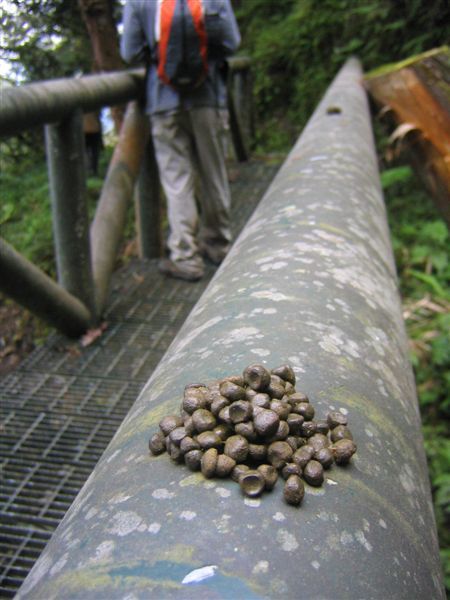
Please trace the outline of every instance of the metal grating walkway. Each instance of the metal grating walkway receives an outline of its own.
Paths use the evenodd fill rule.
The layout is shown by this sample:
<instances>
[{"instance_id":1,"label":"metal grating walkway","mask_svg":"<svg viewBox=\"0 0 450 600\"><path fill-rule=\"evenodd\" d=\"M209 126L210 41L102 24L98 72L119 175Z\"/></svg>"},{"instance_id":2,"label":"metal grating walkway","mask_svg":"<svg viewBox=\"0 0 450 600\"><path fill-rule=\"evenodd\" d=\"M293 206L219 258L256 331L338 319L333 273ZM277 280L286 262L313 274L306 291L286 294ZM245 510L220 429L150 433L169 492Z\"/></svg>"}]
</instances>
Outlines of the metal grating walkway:
<instances>
[{"instance_id":1,"label":"metal grating walkway","mask_svg":"<svg viewBox=\"0 0 450 600\"><path fill-rule=\"evenodd\" d=\"M0 463L1 467L0 506L0 598L13 597L98 460L126 414L214 273L210 267L205 279L194 284L164 278L157 272L156 261L132 261L115 274L106 319L108 327L100 339L86 349L70 342L61 335L53 334L46 344L31 354L16 371L0 379ZM237 180L232 185L234 235L238 233L253 211L275 174L278 166L254 161L240 166Z\"/></svg>"}]
</instances>

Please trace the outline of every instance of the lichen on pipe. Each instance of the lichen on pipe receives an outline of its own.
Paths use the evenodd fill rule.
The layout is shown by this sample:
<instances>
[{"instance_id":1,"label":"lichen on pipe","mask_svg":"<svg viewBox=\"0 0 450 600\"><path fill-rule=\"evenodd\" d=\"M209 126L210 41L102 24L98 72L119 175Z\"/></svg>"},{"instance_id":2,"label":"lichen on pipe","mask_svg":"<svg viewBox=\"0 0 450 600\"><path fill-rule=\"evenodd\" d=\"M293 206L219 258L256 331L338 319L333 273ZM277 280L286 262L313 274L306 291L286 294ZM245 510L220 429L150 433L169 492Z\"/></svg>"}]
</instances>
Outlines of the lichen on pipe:
<instances>
[{"instance_id":1,"label":"lichen on pipe","mask_svg":"<svg viewBox=\"0 0 450 600\"><path fill-rule=\"evenodd\" d=\"M188 318L21 589L18 598L52 597L71 598L307 598L444 598L436 534L413 375L410 366L393 259L379 179L368 108L357 60L350 60L338 74L250 220L194 310ZM208 480L163 456L148 457L147 443L162 417L178 410L185 385L240 373L252 361L274 366L289 362L297 377L297 386L307 393L321 418L331 409L348 415L358 450L350 466L328 470L323 488L307 487L301 507L288 506L282 499L282 485L258 499L244 497L230 480Z\"/></svg>"}]
</instances>

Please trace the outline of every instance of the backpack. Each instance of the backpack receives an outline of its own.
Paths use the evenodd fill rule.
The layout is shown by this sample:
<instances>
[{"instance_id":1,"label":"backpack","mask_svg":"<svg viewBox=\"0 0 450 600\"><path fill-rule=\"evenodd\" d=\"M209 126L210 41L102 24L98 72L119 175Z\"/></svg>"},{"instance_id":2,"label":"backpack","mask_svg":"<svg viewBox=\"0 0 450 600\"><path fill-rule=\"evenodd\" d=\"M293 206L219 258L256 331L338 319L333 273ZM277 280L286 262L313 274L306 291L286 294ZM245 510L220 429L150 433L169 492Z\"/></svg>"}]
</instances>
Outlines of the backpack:
<instances>
[{"instance_id":1,"label":"backpack","mask_svg":"<svg viewBox=\"0 0 450 600\"><path fill-rule=\"evenodd\" d=\"M180 91L186 91L200 85L204 80L208 71L208 44L205 24L203 4L202 0L161 0L159 19L160 35L158 53L158 75L163 82Z\"/></svg>"}]
</instances>

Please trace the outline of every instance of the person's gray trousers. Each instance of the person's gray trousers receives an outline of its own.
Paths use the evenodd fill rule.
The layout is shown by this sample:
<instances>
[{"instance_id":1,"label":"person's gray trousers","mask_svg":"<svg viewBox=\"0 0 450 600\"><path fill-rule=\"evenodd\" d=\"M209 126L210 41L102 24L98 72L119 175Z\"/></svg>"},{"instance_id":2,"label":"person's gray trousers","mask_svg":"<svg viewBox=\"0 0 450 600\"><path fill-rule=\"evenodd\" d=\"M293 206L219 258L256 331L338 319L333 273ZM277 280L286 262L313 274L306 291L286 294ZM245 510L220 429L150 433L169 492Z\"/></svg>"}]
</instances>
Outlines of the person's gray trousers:
<instances>
[{"instance_id":1,"label":"person's gray trousers","mask_svg":"<svg viewBox=\"0 0 450 600\"><path fill-rule=\"evenodd\" d=\"M208 107L203 107L182 111L151 115L151 124L156 156L159 168L161 180L167 200L170 229L168 244L171 260L196 264L200 263L199 246L213 247L227 252L231 240L230 223L230 208L231 200L225 160L225 151L228 120L227 110ZM196 196L199 204L200 216L198 211Z\"/></svg>"}]
</instances>

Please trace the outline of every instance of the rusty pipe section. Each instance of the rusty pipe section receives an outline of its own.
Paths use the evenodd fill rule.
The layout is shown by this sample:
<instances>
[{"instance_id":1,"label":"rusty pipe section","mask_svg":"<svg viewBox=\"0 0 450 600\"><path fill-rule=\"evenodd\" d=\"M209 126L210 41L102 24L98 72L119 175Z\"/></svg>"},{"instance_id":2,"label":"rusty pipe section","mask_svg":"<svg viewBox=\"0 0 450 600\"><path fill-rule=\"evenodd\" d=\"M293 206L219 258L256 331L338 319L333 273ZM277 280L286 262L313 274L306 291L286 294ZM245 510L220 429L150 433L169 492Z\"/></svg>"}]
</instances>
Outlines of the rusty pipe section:
<instances>
[{"instance_id":1,"label":"rusty pipe section","mask_svg":"<svg viewBox=\"0 0 450 600\"><path fill-rule=\"evenodd\" d=\"M62 119L67 118L77 107L86 112L138 98L143 94L144 88L145 69L141 68L128 71L89 75L78 78L65 78L32 83L17 87L11 87L2 90L0 112L0 136L13 135L32 127L48 123L55 123Z\"/></svg>"},{"instance_id":2,"label":"rusty pipe section","mask_svg":"<svg viewBox=\"0 0 450 600\"><path fill-rule=\"evenodd\" d=\"M110 162L90 232L90 238L92 262L92 268L95 292L95 305L100 316L106 302L109 283L115 264L126 221L126 211L133 198L134 185L139 172L149 133L148 119L142 111L138 102L131 102L127 108L119 139Z\"/></svg>"},{"instance_id":3,"label":"rusty pipe section","mask_svg":"<svg viewBox=\"0 0 450 600\"><path fill-rule=\"evenodd\" d=\"M19 592L18 598L240 598L444 598L435 526L413 376L408 357L396 277L360 65L354 58L340 71L252 217L164 357ZM331 468L322 488L309 488L299 509L283 502L281 483L259 499L245 499L231 480L208 480L170 461L167 456L149 457L146 444L163 416L178 411L185 384L241 373L245 366L258 361L272 368L286 362L294 366L299 388L308 393L320 418L332 409L348 414L358 451L348 468Z\"/></svg>"}]
</instances>

